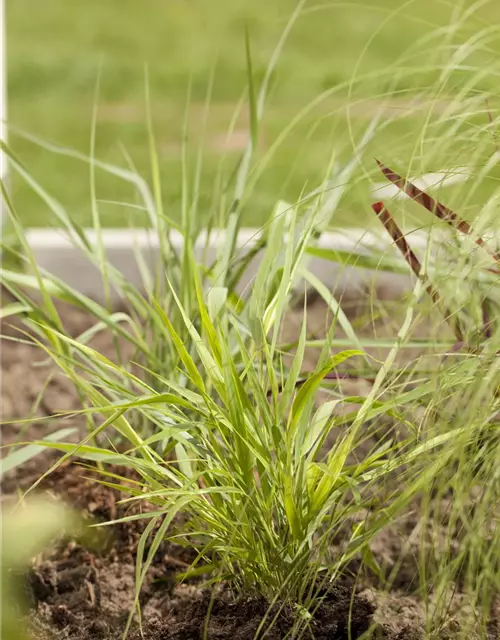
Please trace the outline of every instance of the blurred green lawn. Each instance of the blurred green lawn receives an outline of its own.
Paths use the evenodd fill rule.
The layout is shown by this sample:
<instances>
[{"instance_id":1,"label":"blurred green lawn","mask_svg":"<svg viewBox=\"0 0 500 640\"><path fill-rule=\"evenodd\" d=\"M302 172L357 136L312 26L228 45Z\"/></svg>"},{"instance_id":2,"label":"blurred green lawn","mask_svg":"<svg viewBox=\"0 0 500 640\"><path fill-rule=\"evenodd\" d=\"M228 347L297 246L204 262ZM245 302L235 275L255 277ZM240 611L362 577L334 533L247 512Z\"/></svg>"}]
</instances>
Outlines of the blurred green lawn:
<instances>
[{"instance_id":1,"label":"blurred green lawn","mask_svg":"<svg viewBox=\"0 0 500 640\"><path fill-rule=\"evenodd\" d=\"M166 213L174 218L179 216L181 197L181 151L184 111L190 85L189 118L191 167L195 163L198 146L203 143L204 161L199 200L208 215L217 174L224 155L227 175L238 158L248 132L248 115L244 108L232 139L224 138L238 101L244 94L247 83L243 29L248 25L251 38L254 77L260 82L273 49L296 4L294 0L50 0L7 0L9 122L13 125L41 137L88 154L96 81L101 69L96 155L99 159L126 165L124 148L139 172L147 177L150 171L144 98L145 64L148 70L155 134L160 156ZM263 124L259 153L262 157L298 111L320 93L350 79L354 75L376 73L387 68L415 42L454 18L459 3L430 0L403 3L398 0L369 0L365 2L309 2L290 35L273 78L270 97ZM280 145L260 178L245 212L245 223L254 227L261 224L278 198L295 199L305 189L314 189L324 176L334 147L340 161L352 156L353 140L358 140L387 88L387 78L365 83L349 97L347 88L321 103ZM89 166L57 155L12 135L10 144L37 180L81 222L90 223ZM373 154L403 162L411 151L426 113L402 118L372 143ZM17 177L12 178L14 202L25 224L43 227L53 222L44 206ZM104 201L134 202L131 189L115 179L98 175L98 197ZM144 221L129 207L103 203L100 210L107 226L127 226L132 218L138 225ZM500 16L500 3L492 2L484 12L466 22L459 38L480 31L492 17ZM367 206L354 212L352 203L343 207L335 221L339 225L363 225L370 214ZM414 76L410 71L398 81L397 90L428 85L438 77L438 70ZM215 67L208 131L202 141L203 108L211 71ZM367 100L353 107L349 129L345 105L363 97ZM402 139L408 144L403 152Z\"/></svg>"}]
</instances>

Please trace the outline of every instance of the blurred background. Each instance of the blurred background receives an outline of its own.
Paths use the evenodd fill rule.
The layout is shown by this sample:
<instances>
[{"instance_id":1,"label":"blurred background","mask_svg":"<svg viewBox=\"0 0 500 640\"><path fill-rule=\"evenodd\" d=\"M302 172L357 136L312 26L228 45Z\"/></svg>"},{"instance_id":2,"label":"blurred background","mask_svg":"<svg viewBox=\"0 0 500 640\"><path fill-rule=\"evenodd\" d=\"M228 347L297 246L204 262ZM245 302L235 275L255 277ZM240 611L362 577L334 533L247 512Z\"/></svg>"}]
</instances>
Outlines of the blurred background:
<instances>
[{"instance_id":1,"label":"blurred background","mask_svg":"<svg viewBox=\"0 0 500 640\"><path fill-rule=\"evenodd\" d=\"M97 104L96 157L150 175L145 87L148 78L154 135L160 157L164 200L168 215L178 219L182 196L181 159L184 124L187 120L189 179L194 184L198 150L204 150L199 192L201 207L208 215L247 142L249 133L248 78L245 50L245 28L250 36L253 80L259 87L271 56L297 4L296 0L49 0L6 0L9 135L11 146L38 182L84 224L90 221L89 167L84 163L70 160L18 135L15 128L88 155L90 151L93 108ZM441 170L448 159L458 165L471 155L470 145L454 149L452 140L438 153L439 127L432 131L428 113L443 114L450 102L462 100L470 73L475 75L469 91L496 91L496 76L480 72L490 70L500 48L500 38L493 26L500 17L500 1L476 3L435 0L379 0L334 2L317 0L305 3L290 32L272 76L255 165L255 188L243 214L249 227L261 225L279 197L292 200L321 183L333 159L341 163L348 161L371 119L378 113L388 124L375 136L368 159L376 155L400 168L412 163L420 170ZM109 227L145 223L140 212L133 208L133 190L113 177L99 174L97 185L101 214ZM44 206L21 179L13 178L13 199L24 222L35 227L52 224ZM370 215L354 190L350 204L341 210L335 224L361 226ZM293 128L291 122L307 104L311 107ZM426 127L431 154L418 135ZM483 109L474 127L489 122ZM374 169L367 160L365 173ZM451 65L454 73L442 74Z\"/></svg>"}]
</instances>

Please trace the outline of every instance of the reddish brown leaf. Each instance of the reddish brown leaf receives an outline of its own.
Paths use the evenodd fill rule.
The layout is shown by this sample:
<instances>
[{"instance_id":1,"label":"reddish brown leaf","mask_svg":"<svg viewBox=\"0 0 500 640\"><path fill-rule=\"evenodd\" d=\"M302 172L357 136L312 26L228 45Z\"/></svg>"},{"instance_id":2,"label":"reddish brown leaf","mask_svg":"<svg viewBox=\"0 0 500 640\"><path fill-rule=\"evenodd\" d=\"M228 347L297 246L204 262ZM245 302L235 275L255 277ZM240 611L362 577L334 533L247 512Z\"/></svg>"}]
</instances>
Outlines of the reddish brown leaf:
<instances>
[{"instance_id":1,"label":"reddish brown leaf","mask_svg":"<svg viewBox=\"0 0 500 640\"><path fill-rule=\"evenodd\" d=\"M463 233L474 237L474 241L488 253L495 261L500 262L500 254L491 252L482 238L476 234L470 224L460 217L453 211L433 198L409 181L387 167L383 163L376 159L377 164L387 179L405 193L416 202L420 204L430 212L439 218Z\"/></svg>"},{"instance_id":2,"label":"reddish brown leaf","mask_svg":"<svg viewBox=\"0 0 500 640\"><path fill-rule=\"evenodd\" d=\"M435 304L440 306L441 302L437 292L427 280L421 269L421 264L407 242L402 231L397 224L393 217L385 206L383 202L377 202L372 205L373 209L414 273L426 286L426 290ZM444 313L447 322L449 323L457 338L458 342L462 342L463 338L461 330L457 323L451 320L451 315L446 309Z\"/></svg>"},{"instance_id":3,"label":"reddish brown leaf","mask_svg":"<svg viewBox=\"0 0 500 640\"><path fill-rule=\"evenodd\" d=\"M488 306L486 301L483 301L482 306L483 333L484 337L487 339L491 338L493 331L493 323L488 310Z\"/></svg>"},{"instance_id":4,"label":"reddish brown leaf","mask_svg":"<svg viewBox=\"0 0 500 640\"><path fill-rule=\"evenodd\" d=\"M379 218L387 231L417 277L421 278L421 266L417 257L408 244L403 233L390 213L382 202L377 202L372 205L372 208Z\"/></svg>"}]
</instances>

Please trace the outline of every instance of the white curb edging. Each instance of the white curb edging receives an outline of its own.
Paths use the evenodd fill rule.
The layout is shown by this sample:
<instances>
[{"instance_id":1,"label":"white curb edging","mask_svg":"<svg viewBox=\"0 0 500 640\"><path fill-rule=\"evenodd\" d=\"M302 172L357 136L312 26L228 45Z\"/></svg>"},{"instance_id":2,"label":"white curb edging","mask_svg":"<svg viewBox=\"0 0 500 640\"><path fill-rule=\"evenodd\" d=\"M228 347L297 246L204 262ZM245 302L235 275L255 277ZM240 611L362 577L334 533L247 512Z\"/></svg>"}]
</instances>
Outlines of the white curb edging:
<instances>
[{"instance_id":1,"label":"white curb edging","mask_svg":"<svg viewBox=\"0 0 500 640\"><path fill-rule=\"evenodd\" d=\"M39 267L59 278L78 291L97 300L103 300L103 282L99 270L69 238L61 232L48 229L29 229L27 233L27 238ZM136 256L138 249L146 264L154 267L159 254L158 236L151 230L104 229L102 233L102 241L109 262L126 276L128 282L141 289L142 279ZM349 289L359 289L375 285L382 297L392 297L408 289L411 284L411 277L380 271L376 272L355 267L343 267L325 259L311 257L308 267L317 278L332 291L341 292ZM390 239L382 233L378 235L359 229L347 229L340 232L327 232L322 235L317 245L321 248L364 253L373 248L390 250ZM207 239L202 233L195 246L196 258L208 265L215 259L218 249L225 241L225 233L213 231ZM242 255L252 247L259 237L259 229L245 228L240 231L237 240L238 253ZM240 284L240 293L251 284L257 272L261 254L257 254L250 264ZM412 245L418 249L425 249L427 238L426 234L411 234ZM182 250L182 235L172 231L171 238L175 250ZM93 243L97 242L94 230L87 230L88 238ZM115 300L119 300L119 294L115 292L111 295Z\"/></svg>"}]
</instances>

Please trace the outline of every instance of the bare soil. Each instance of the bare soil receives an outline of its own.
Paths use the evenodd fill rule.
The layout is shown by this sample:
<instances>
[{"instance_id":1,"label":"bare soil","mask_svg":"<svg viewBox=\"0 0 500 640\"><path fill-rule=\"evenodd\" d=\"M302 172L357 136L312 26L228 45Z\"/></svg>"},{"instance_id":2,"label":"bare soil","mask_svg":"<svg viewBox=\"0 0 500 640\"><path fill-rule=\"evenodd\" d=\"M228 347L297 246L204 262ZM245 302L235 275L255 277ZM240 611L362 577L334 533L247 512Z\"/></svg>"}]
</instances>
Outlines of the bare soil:
<instances>
[{"instance_id":1,"label":"bare soil","mask_svg":"<svg viewBox=\"0 0 500 640\"><path fill-rule=\"evenodd\" d=\"M42 557L34 559L26 581L30 606L29 621L35 640L120 639L134 601L134 575L138 541L146 524L140 520L114 526L99 550L75 540L63 540ZM358 573L360 563L353 562L350 572L327 592L311 623L308 637L320 640L355 640L374 623L378 626L378 637L393 640L419 639L424 637L426 617L424 601L416 594L419 581L420 516L416 502L415 509L393 527L384 531L374 542L373 553L386 574L392 574L390 593L381 590L375 576L366 571ZM252 640L269 607L269 603L251 594L234 599L228 593L203 590L195 583L177 583L176 574L185 569L193 558L186 549L164 542L158 551L140 596L143 618L143 636L135 624L129 637L133 640L202 640L209 609L208 636L210 640ZM37 438L54 423L41 421L62 410L78 409L78 399L70 382L55 373L47 384L48 367L35 365L43 358L32 345L9 341L16 331L4 322L1 359L2 384L1 391L2 420L13 422L2 427L3 443L16 441L23 430L25 439ZM94 482L92 470L74 463L66 463L49 475L40 488L79 509L90 520L102 522L149 508L141 503L119 504L119 492ZM28 488L49 463L51 455L43 454L14 473L7 474L2 483L4 505L18 490ZM448 640L459 636L462 616L468 605L465 596L457 593L446 622L440 630L439 637ZM295 611L278 603L270 612L276 623L265 637L274 640L285 638L293 626ZM326 324L326 308L316 301L308 312L311 329L321 334ZM65 310L64 320L75 336L89 326L90 319L72 310ZM107 335L97 337L99 351L111 357L114 349ZM497 622L493 619L487 634L490 639L499 637ZM28 416L37 418L26 424L14 422ZM369 331L382 331L383 318L378 329L372 324ZM290 318L291 331L300 316ZM358 307L351 312L355 316L362 316ZM74 417L70 424L84 425Z\"/></svg>"}]
</instances>

